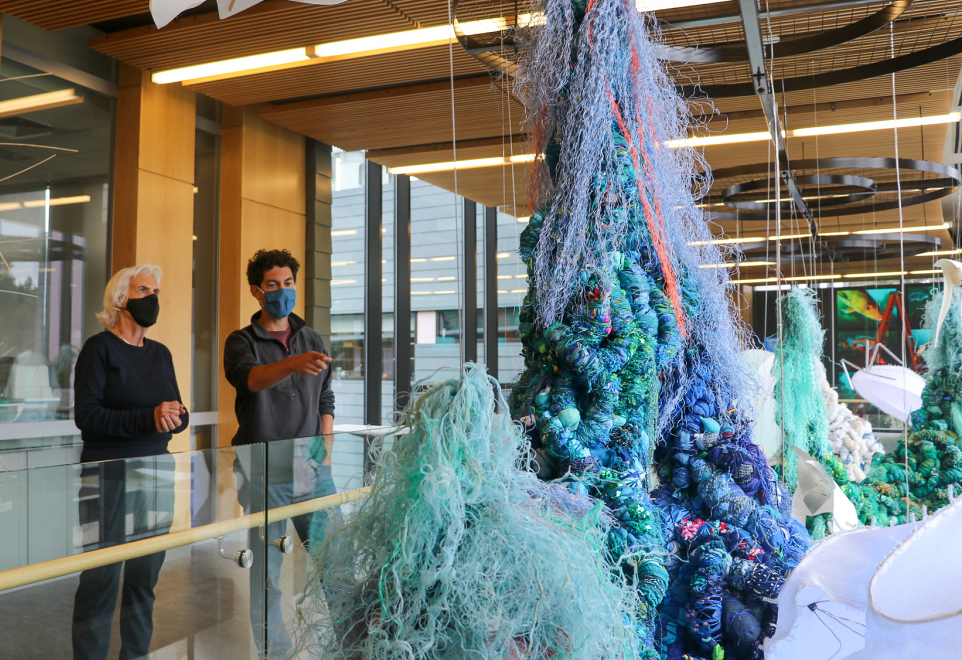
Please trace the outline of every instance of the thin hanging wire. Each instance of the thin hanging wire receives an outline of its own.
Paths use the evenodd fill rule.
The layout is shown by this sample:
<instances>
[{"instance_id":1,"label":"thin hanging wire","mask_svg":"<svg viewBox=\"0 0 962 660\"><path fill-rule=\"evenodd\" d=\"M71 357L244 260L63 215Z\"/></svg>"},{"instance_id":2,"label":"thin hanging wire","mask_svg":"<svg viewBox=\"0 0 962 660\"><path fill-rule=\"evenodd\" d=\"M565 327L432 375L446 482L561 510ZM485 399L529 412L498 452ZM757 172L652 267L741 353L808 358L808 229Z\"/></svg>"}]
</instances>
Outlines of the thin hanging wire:
<instances>
[{"instance_id":1,"label":"thin hanging wire","mask_svg":"<svg viewBox=\"0 0 962 660\"><path fill-rule=\"evenodd\" d=\"M510 94L505 94L505 101L508 111L508 146L510 158L509 165L507 165L511 177L512 213L517 214L517 190L514 166L514 134L515 126L513 122L512 107L512 98ZM515 274L520 274L522 270L522 264L519 250L515 248L514 253ZM521 229L518 222L516 220L513 227L514 239L513 245L519 246ZM507 339L508 325L506 322L506 341Z\"/></svg>"},{"instance_id":2,"label":"thin hanging wire","mask_svg":"<svg viewBox=\"0 0 962 660\"><path fill-rule=\"evenodd\" d=\"M461 253L463 242L463 237L459 229L458 217L460 208L464 206L458 203L458 178L456 134L456 115L453 53L454 35L452 0L448 0L447 6L449 30L449 73L451 108L453 180L454 184L454 218L455 240L455 272L459 275L456 279L456 299L458 304L460 325L459 358L460 370L463 378L465 370L465 337L467 333L467 312L464 302L464 278L462 270L463 259ZM468 219L464 218L465 228Z\"/></svg>"},{"instance_id":3,"label":"thin hanging wire","mask_svg":"<svg viewBox=\"0 0 962 660\"><path fill-rule=\"evenodd\" d=\"M899 152L898 129L893 127L896 183L899 223L900 295L899 307L902 328L901 337L901 352L903 368L908 369L907 338L906 282L905 271L904 238L904 225L899 158ZM904 454L906 519L910 517L910 494L908 458L908 421L903 421L902 438ZM893 120L897 120L896 79L896 75L893 71L891 78ZM890 23L890 38L891 58L895 58L894 26ZM902 393L903 399L902 410L907 410L907 393L903 383Z\"/></svg>"},{"instance_id":4,"label":"thin hanging wire","mask_svg":"<svg viewBox=\"0 0 962 660\"><path fill-rule=\"evenodd\" d=\"M781 184L779 154L777 148L772 150L774 157L774 177L776 229L776 338L777 348L779 352L783 351L783 314L781 288L783 279L781 265L782 244L781 197ZM766 0L766 25L769 37L769 47L770 59L767 74L768 78L767 82L770 90L774 90L773 83L774 57L775 44L771 27L772 23L769 2ZM780 480L785 485L786 461L786 442L784 424L780 424L780 447L781 471ZM779 382L782 389L781 404L781 419L785 420L784 371L784 359L779 361L781 366ZM773 114L777 112L777 108L772 108ZM773 102L775 95L771 95Z\"/></svg>"},{"instance_id":5,"label":"thin hanging wire","mask_svg":"<svg viewBox=\"0 0 962 660\"><path fill-rule=\"evenodd\" d=\"M765 258L766 263L765 267L766 278L771 269L770 263L771 231L771 204L766 204L766 217ZM767 166L768 164L766 187L766 195L765 199L768 200L772 198L772 172L771 168L772 162L772 143L768 140ZM765 295L765 315L763 329L764 337L762 338L763 348L770 331L768 325L768 317L769 303L768 298L770 291L766 286ZM777 274L776 277L776 299L779 294L777 287Z\"/></svg>"}]
</instances>

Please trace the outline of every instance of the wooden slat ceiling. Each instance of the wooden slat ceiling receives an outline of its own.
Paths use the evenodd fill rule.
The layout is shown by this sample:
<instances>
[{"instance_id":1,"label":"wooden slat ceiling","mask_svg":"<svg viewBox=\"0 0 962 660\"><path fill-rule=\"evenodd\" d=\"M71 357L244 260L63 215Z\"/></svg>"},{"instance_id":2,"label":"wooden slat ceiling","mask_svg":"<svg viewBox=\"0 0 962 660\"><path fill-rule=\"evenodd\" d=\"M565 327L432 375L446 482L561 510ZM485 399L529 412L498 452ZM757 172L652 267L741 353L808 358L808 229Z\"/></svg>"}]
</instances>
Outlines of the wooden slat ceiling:
<instances>
[{"instance_id":1,"label":"wooden slat ceiling","mask_svg":"<svg viewBox=\"0 0 962 660\"><path fill-rule=\"evenodd\" d=\"M44 29L54 30L99 22L149 12L149 0L71 0L67 2L50 2L42 0L3 0L0 4L0 10Z\"/></svg>"},{"instance_id":2,"label":"wooden slat ceiling","mask_svg":"<svg viewBox=\"0 0 962 660\"><path fill-rule=\"evenodd\" d=\"M447 85L439 84L434 91L414 95L305 107L305 103L262 107L260 115L287 128L346 150L379 149L452 140L452 107L451 90ZM457 140L469 140L519 132L523 113L523 107L490 84L455 90L455 114ZM510 104L515 127L507 125Z\"/></svg>"},{"instance_id":3,"label":"wooden slat ceiling","mask_svg":"<svg viewBox=\"0 0 962 660\"><path fill-rule=\"evenodd\" d=\"M391 167L452 160L452 121L449 76L456 77L457 160L495 157L526 152L523 138L506 141L498 138L522 133L523 108L482 76L483 67L456 45L452 65L446 45L189 85L197 91L232 105L260 104L260 115L285 127L348 150L368 149L370 159ZM318 6L280 0L268 0L223 22L212 12L185 17L164 28L140 27L94 37L90 46L131 65L155 71L335 41L448 23L447 0L350 0L334 6ZM892 119L892 77L883 77L778 95L779 102L791 109L787 128ZM897 73L895 83L899 118L943 114L955 105L950 96L962 68L962 54ZM148 0L80 0L68 5L47 0L0 0L1 9L49 30L147 12ZM916 0L892 26L896 56L962 36L962 0ZM774 60L772 75L777 79L842 70L891 56L890 31L888 27L832 48ZM526 165L459 170L457 192L481 203L527 216ZM671 23L738 15L737 2L720 3L660 11L666 43L679 46L740 41L743 37L738 20L673 29ZM894 156L894 135L889 130L815 138L789 138L790 159L839 156ZM870 6L843 8L761 20L764 34L770 30L784 40L848 25L883 8L883 1ZM766 130L756 97L715 98L712 104L692 102L693 113L717 112L708 129L736 133ZM947 126L899 130L899 156L941 161ZM714 170L771 160L767 142L708 147L703 154ZM747 62L680 65L677 79L695 75L703 85L748 82ZM837 231L898 224L898 211L821 219L821 223ZM943 223L939 201L904 209L903 221L910 225ZM775 230L763 221L723 222L720 229L730 234ZM453 191L455 184L453 172L418 175L421 179ZM811 4L814 0L768 0L771 11ZM783 222L784 231L798 234L798 221L789 215ZM811 105L856 100L833 111ZM716 182L711 193L716 196L736 179ZM928 257L908 261L908 267L926 267ZM874 172L882 184L893 174ZM941 235L948 247L952 239L944 230Z\"/></svg>"},{"instance_id":4,"label":"wooden slat ceiling","mask_svg":"<svg viewBox=\"0 0 962 660\"><path fill-rule=\"evenodd\" d=\"M413 57L411 53L393 53L310 66L284 71L277 71L218 81L190 85L191 89L233 105L281 101L285 99L326 95L343 91L395 85L402 81L422 79L426 80L447 78L451 71L448 46L437 46L421 50ZM454 52L454 76L485 72L483 66L458 46ZM412 60L416 57L416 68L412 69Z\"/></svg>"},{"instance_id":5,"label":"wooden slat ceiling","mask_svg":"<svg viewBox=\"0 0 962 660\"><path fill-rule=\"evenodd\" d=\"M447 5L436 0L353 0L330 6L320 6L277 0L269 0L226 20L220 20L215 12L191 17L171 24L159 30L151 25L92 38L90 44L93 48L134 66L155 71L288 49L438 25L447 23ZM417 68L416 58L411 59L412 70Z\"/></svg>"}]
</instances>

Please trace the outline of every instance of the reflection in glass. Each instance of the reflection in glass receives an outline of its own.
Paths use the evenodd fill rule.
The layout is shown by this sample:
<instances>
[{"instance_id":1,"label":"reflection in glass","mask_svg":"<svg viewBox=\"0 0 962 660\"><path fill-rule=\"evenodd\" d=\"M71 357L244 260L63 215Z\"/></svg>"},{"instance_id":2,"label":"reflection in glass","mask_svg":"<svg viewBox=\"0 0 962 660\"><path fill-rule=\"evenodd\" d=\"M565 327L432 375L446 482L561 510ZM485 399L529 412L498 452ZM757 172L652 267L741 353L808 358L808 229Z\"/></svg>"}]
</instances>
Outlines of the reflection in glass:
<instances>
[{"instance_id":1,"label":"reflection in glass","mask_svg":"<svg viewBox=\"0 0 962 660\"><path fill-rule=\"evenodd\" d=\"M195 177L193 237L192 366L191 410L198 412L216 411L217 407L217 387L219 368L217 327L218 293L218 248L220 137L197 129L195 137ZM191 439L212 444L191 444L192 448L199 449L216 445L216 425L211 434L199 436Z\"/></svg>"},{"instance_id":2,"label":"reflection in glass","mask_svg":"<svg viewBox=\"0 0 962 660\"><path fill-rule=\"evenodd\" d=\"M0 178L12 177L0 183L0 352L0 423L53 420L72 418L72 369L83 341L101 329L93 314L98 311L106 281L110 153L113 116L113 100L48 75L4 82L0 87L0 101L71 89L81 101L61 107L27 111L19 115L0 118L0 142L21 144L0 147ZM42 73L5 58L0 61L0 75L3 79ZM75 151L50 150L39 147L53 147Z\"/></svg>"},{"instance_id":3,"label":"reflection in glass","mask_svg":"<svg viewBox=\"0 0 962 660\"><path fill-rule=\"evenodd\" d=\"M238 499L246 513L256 513L290 505L335 494L336 490L332 472L333 436L267 443L267 467L257 461L247 462L239 452L234 468L238 486ZM292 546L285 538L289 519L308 554L313 543L323 543L330 511L322 510L296 516L253 528L249 531L249 546L253 552L253 561L250 571L250 619L256 647L261 656L269 658L288 658L293 648L285 620L281 575L284 557Z\"/></svg>"}]
</instances>

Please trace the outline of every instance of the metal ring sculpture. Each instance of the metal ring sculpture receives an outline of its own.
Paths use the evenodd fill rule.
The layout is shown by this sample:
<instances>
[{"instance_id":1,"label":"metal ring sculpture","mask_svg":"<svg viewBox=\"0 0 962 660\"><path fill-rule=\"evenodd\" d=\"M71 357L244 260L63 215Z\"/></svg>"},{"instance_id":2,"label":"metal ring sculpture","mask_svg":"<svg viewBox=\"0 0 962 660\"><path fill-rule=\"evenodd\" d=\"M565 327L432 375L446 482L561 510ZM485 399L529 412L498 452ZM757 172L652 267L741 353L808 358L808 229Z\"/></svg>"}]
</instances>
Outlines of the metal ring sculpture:
<instances>
[{"instance_id":1,"label":"metal ring sculpture","mask_svg":"<svg viewBox=\"0 0 962 660\"><path fill-rule=\"evenodd\" d=\"M776 50L765 45L765 59L782 58L804 54L832 47L871 34L893 21L909 9L914 0L895 0L873 14L848 25L816 34L780 41ZM661 59L687 63L700 63L707 64L725 62L743 62L748 60L747 53L744 42L732 42L722 44L691 47L662 46L659 55Z\"/></svg>"},{"instance_id":2,"label":"metal ring sculpture","mask_svg":"<svg viewBox=\"0 0 962 660\"><path fill-rule=\"evenodd\" d=\"M850 68L818 74L773 80L772 88L777 93L784 93L814 89L854 82L911 69L942 60L962 53L962 37L935 46L896 57ZM755 84L751 82L718 85L688 86L680 87L680 92L686 97L728 98L755 95Z\"/></svg>"},{"instance_id":3,"label":"metal ring sculpture","mask_svg":"<svg viewBox=\"0 0 962 660\"><path fill-rule=\"evenodd\" d=\"M885 233L868 236L853 236L843 237L833 240L799 240L783 241L781 247L781 261L788 263L806 263L828 261L838 263L864 260L866 253L870 253L877 259L897 258L903 255L907 258L939 249L943 243L939 237L922 234ZM759 261L770 261L775 258L775 246L770 240L743 244L739 246L747 264Z\"/></svg>"},{"instance_id":4,"label":"metal ring sculpture","mask_svg":"<svg viewBox=\"0 0 962 660\"><path fill-rule=\"evenodd\" d=\"M490 70L513 76L516 66L513 56L517 53L513 34L517 19L517 5L510 3L484 3L493 10L500 6L508 10L504 14L505 25L485 34L467 34L463 28L465 21L457 14L466 2L459 0L455 4L453 25L456 37L464 50ZM774 81L776 91L798 91L860 80L922 65L962 52L962 38L921 51L890 59L841 71ZM772 52L766 46L766 57L782 58L818 51L860 38L880 29L906 12L915 0L894 0L875 13L848 25L828 31L779 42L779 47ZM747 62L744 42L732 42L723 44L694 47L660 46L662 60L690 63ZM756 93L752 82L680 88L684 96L705 94L710 98L749 96Z\"/></svg>"},{"instance_id":5,"label":"metal ring sculpture","mask_svg":"<svg viewBox=\"0 0 962 660\"><path fill-rule=\"evenodd\" d=\"M815 186L819 189L830 186L843 186L857 189L862 191L841 194L821 201L819 206L838 206L854 203L874 196L877 190L876 183L871 179L853 175L812 175L797 178L797 183ZM722 200L725 205L740 209L766 211L775 209L775 202L770 200L763 202L746 201L737 197L746 193L761 190L770 190L772 186L781 184L771 179L760 179L730 186L723 191ZM790 198L780 203L783 210L792 208L794 204ZM808 191L802 190L803 195Z\"/></svg>"},{"instance_id":6,"label":"metal ring sculpture","mask_svg":"<svg viewBox=\"0 0 962 660\"><path fill-rule=\"evenodd\" d=\"M864 188L869 181L874 192L865 191L852 193L849 197L857 198L847 202L841 200L831 204L820 204L827 209L822 213L817 206L811 209L815 216L843 216L909 207L947 196L962 183L962 175L957 169L940 163L911 159L875 158L856 157L852 158L832 158L794 160L791 166L793 171L847 169L908 170L914 172L937 174L940 178L917 181L904 181L900 187L903 192L921 191L919 193L896 200L881 202L855 203L869 199L877 192L893 192L898 188L891 184L880 185L869 179L852 175L811 175L801 180L820 182L825 177L832 178L837 177L840 182L850 176L853 182L836 185L857 185ZM712 220L768 220L775 203L749 203L738 200L734 202L727 199L741 192L764 189L768 183L768 178L729 186L722 194L725 205L739 209L734 213L709 211ZM768 175L771 165L766 162L715 170L712 175L716 181L737 177L760 174ZM758 211L741 211L742 208L762 209Z\"/></svg>"}]
</instances>

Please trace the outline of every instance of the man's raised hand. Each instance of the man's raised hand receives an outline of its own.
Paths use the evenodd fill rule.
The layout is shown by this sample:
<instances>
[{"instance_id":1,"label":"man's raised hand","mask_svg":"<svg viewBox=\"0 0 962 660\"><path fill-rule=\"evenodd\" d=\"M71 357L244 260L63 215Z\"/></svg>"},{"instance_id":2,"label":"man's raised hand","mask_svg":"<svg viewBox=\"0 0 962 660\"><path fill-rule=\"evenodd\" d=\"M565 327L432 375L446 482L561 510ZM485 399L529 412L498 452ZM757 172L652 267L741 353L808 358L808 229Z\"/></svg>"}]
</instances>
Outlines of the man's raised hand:
<instances>
[{"instance_id":1,"label":"man's raised hand","mask_svg":"<svg viewBox=\"0 0 962 660\"><path fill-rule=\"evenodd\" d=\"M310 351L305 353L289 357L290 365L296 373L312 376L318 375L325 370L331 361L330 357L322 353L315 351Z\"/></svg>"}]
</instances>

